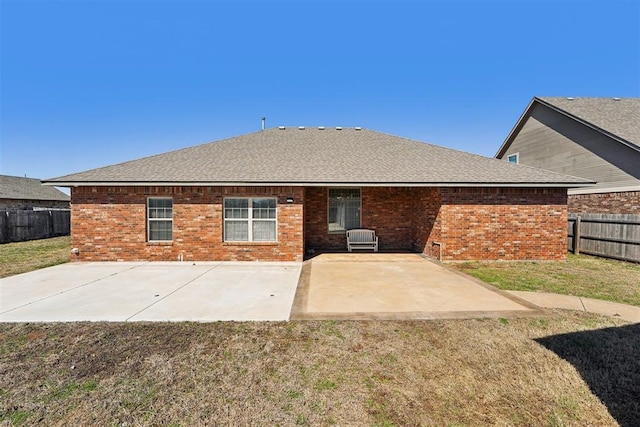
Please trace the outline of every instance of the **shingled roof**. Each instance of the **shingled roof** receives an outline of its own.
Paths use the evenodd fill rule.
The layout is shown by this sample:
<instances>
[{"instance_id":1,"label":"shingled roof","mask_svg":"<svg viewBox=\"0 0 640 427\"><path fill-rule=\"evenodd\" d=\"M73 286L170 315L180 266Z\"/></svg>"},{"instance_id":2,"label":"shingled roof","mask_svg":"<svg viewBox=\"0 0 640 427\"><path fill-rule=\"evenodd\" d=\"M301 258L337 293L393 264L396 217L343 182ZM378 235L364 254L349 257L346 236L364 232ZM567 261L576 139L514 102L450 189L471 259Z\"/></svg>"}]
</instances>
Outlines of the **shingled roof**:
<instances>
[{"instance_id":1,"label":"shingled roof","mask_svg":"<svg viewBox=\"0 0 640 427\"><path fill-rule=\"evenodd\" d=\"M63 186L90 185L353 185L416 186L432 185L447 186L494 186L578 187L592 184L589 180L502 161L362 128L319 128L279 127L105 167L46 180L48 184Z\"/></svg>"},{"instance_id":2,"label":"shingled roof","mask_svg":"<svg viewBox=\"0 0 640 427\"><path fill-rule=\"evenodd\" d=\"M503 156L523 122L535 104L539 103L596 130L640 152L640 98L603 98L581 97L534 97L525 111L498 151L496 157Z\"/></svg>"},{"instance_id":3,"label":"shingled roof","mask_svg":"<svg viewBox=\"0 0 640 427\"><path fill-rule=\"evenodd\" d=\"M562 110L577 119L587 122L603 131L634 145L640 149L640 98L582 98L540 97L539 100Z\"/></svg>"},{"instance_id":4,"label":"shingled roof","mask_svg":"<svg viewBox=\"0 0 640 427\"><path fill-rule=\"evenodd\" d=\"M39 179L2 175L0 175L0 199L25 200L60 201L69 201L70 197L57 189L49 186L43 186Z\"/></svg>"}]
</instances>

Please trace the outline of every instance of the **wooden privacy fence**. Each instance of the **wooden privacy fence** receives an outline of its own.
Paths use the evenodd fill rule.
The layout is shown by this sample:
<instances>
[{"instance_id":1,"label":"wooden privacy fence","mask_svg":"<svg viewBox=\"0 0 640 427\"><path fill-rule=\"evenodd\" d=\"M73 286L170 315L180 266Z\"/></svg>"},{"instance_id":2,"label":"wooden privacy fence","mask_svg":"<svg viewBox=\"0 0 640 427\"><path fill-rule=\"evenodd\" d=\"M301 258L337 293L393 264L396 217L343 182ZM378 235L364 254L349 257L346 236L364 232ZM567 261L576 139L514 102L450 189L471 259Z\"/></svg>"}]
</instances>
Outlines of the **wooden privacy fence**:
<instances>
[{"instance_id":1,"label":"wooden privacy fence","mask_svg":"<svg viewBox=\"0 0 640 427\"><path fill-rule=\"evenodd\" d=\"M608 214L586 214L574 215L570 214L568 220L568 250L577 254L581 253L634 262L640 262L640 215Z\"/></svg>"},{"instance_id":2,"label":"wooden privacy fence","mask_svg":"<svg viewBox=\"0 0 640 427\"><path fill-rule=\"evenodd\" d=\"M70 234L70 210L24 210L12 211L0 210L0 243L14 242L46 238Z\"/></svg>"}]
</instances>

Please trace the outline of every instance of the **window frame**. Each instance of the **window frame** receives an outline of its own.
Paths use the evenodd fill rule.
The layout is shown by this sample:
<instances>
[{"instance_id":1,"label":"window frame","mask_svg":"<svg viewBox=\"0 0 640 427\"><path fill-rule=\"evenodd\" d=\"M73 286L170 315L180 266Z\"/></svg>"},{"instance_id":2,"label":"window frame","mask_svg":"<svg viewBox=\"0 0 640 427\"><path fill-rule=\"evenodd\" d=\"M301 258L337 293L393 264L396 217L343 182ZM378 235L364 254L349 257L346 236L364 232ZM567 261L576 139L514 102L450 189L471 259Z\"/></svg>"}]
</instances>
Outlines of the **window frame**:
<instances>
[{"instance_id":1,"label":"window frame","mask_svg":"<svg viewBox=\"0 0 640 427\"><path fill-rule=\"evenodd\" d=\"M231 196L223 198L222 211L222 219L223 223L222 234L222 241L225 243L249 243L253 244L258 243L270 244L278 242L278 198L273 196L258 196L254 197L236 196ZM257 199L266 199L275 201L275 214L274 218L254 218L254 212L253 201ZM226 201L232 199L238 199L247 200L247 218L226 218ZM254 240L253 231L253 222L274 222L274 240ZM247 240L227 240L226 233L227 221L234 222L247 222Z\"/></svg>"},{"instance_id":2,"label":"window frame","mask_svg":"<svg viewBox=\"0 0 640 427\"><path fill-rule=\"evenodd\" d=\"M147 219L147 242L152 243L162 243L173 242L173 235L174 213L174 205L172 197L147 197L147 209L146 213ZM151 218L150 214L151 210L150 204L151 200L171 200L171 218ZM151 239L151 222L170 222L171 226L171 240L161 239Z\"/></svg>"},{"instance_id":3,"label":"window frame","mask_svg":"<svg viewBox=\"0 0 640 427\"><path fill-rule=\"evenodd\" d=\"M362 187L329 187L327 190L327 230L328 234L345 234L349 230L353 229L362 228ZM331 204L331 190L357 190L359 193L358 216L358 221L359 223L357 227L350 228L346 228L342 230L331 230L330 214Z\"/></svg>"},{"instance_id":4,"label":"window frame","mask_svg":"<svg viewBox=\"0 0 640 427\"><path fill-rule=\"evenodd\" d=\"M511 154L507 155L507 160L509 163L518 164L519 164L519 153L513 153L515 154ZM513 157L515 158L515 161L511 161L512 156Z\"/></svg>"}]
</instances>

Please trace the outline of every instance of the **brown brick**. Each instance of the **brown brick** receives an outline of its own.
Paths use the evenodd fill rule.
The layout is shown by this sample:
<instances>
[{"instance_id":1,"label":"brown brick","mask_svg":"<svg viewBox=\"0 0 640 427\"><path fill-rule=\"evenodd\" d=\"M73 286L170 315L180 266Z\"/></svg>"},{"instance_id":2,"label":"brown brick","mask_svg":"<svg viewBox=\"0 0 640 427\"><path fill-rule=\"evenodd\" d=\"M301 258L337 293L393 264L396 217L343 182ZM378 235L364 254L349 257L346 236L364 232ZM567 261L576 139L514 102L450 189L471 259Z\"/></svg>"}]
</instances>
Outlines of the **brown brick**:
<instances>
[{"instance_id":1,"label":"brown brick","mask_svg":"<svg viewBox=\"0 0 640 427\"><path fill-rule=\"evenodd\" d=\"M286 261L301 260L305 249L325 250L330 249L344 250L346 246L344 233L328 234L328 187L144 187L79 187L72 190L72 244L80 250L79 260L177 260L180 255L186 260L259 260ZM564 259L566 252L566 222L567 218L566 189L472 188L399 188L367 187L362 189L362 227L375 230L380 239L380 250L414 250L435 258L442 256L444 260L497 259ZM222 202L226 196L269 196L278 198L278 241L274 243L223 243ZM146 242L146 204L148 196L171 196L174 202L174 239L170 244ZM294 204L286 203L288 197L294 197Z\"/></svg>"},{"instance_id":2,"label":"brown brick","mask_svg":"<svg viewBox=\"0 0 640 427\"><path fill-rule=\"evenodd\" d=\"M640 215L640 191L630 191L626 192L572 195L568 195L568 209L570 213L597 213L620 214L633 214Z\"/></svg>"},{"instance_id":3,"label":"brown brick","mask_svg":"<svg viewBox=\"0 0 640 427\"><path fill-rule=\"evenodd\" d=\"M104 260L178 260L180 255L186 260L193 261L214 260L246 260L301 261L303 252L302 219L303 189L295 187L238 187L228 188L206 187L80 187L72 189L72 243L80 252L77 258L84 261ZM270 196L278 198L278 241L274 243L229 244L223 242L222 202L224 196ZM146 203L149 196L169 196L173 198L174 219L173 230L173 241L169 243L147 242L146 227ZM294 197L294 204L286 204L286 197Z\"/></svg>"}]
</instances>

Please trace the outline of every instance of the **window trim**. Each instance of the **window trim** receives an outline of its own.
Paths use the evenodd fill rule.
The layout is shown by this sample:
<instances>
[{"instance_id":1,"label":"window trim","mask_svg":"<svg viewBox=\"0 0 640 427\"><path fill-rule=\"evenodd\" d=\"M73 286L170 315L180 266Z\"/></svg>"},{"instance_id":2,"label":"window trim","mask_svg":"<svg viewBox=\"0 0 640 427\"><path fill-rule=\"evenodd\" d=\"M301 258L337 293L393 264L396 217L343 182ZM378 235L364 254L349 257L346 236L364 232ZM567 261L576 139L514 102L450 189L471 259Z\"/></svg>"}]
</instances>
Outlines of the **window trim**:
<instances>
[{"instance_id":1,"label":"window trim","mask_svg":"<svg viewBox=\"0 0 640 427\"><path fill-rule=\"evenodd\" d=\"M515 164L519 164L519 152L511 154L509 154L507 156L507 162ZM509 159L512 157L515 157L515 162L513 162Z\"/></svg>"},{"instance_id":2,"label":"window trim","mask_svg":"<svg viewBox=\"0 0 640 427\"><path fill-rule=\"evenodd\" d=\"M278 198L274 196L231 196L223 198L222 209L222 219L223 223L222 234L222 243L241 244L271 244L278 243ZM275 201L275 218L255 218L256 221L272 221L275 226L275 240L253 240L253 199L269 199ZM227 199L244 199L248 200L248 214L247 218L225 218L225 205ZM248 240L226 240L226 221L237 222L246 221L248 228Z\"/></svg>"},{"instance_id":3,"label":"window trim","mask_svg":"<svg viewBox=\"0 0 640 427\"><path fill-rule=\"evenodd\" d=\"M330 230L330 207L331 209L330 200L330 194L331 190L359 190L359 204L358 208L359 216L359 224L357 228L362 228L362 187L327 187L327 221L326 225L328 234L346 234L346 230Z\"/></svg>"},{"instance_id":4,"label":"window trim","mask_svg":"<svg viewBox=\"0 0 640 427\"><path fill-rule=\"evenodd\" d=\"M147 209L146 211L147 223L147 243L164 243L173 242L174 208L173 197L148 197L146 205ZM150 218L150 201L153 200L171 200L171 211L172 215L171 218ZM171 224L171 232L172 240L160 240L162 239L154 240L151 239L151 232L150 228L151 222L158 222L161 221L169 221Z\"/></svg>"}]
</instances>

